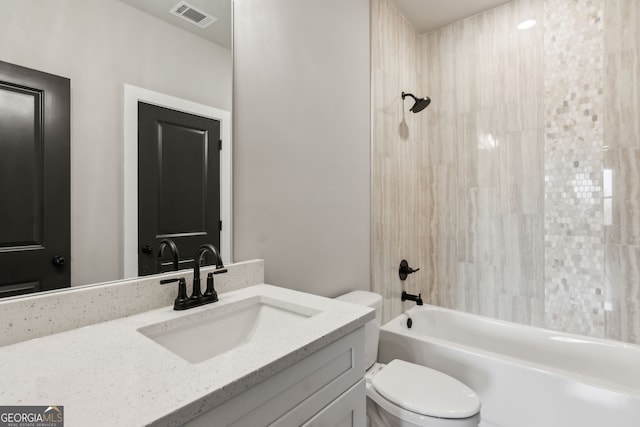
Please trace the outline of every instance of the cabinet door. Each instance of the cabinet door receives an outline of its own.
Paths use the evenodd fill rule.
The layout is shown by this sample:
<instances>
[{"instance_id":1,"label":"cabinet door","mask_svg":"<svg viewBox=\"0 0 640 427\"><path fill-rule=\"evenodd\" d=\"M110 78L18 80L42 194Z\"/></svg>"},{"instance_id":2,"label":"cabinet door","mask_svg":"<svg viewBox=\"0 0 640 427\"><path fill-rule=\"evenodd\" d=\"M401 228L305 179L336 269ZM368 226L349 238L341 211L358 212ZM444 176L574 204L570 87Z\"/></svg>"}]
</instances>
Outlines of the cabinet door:
<instances>
[{"instance_id":1,"label":"cabinet door","mask_svg":"<svg viewBox=\"0 0 640 427\"><path fill-rule=\"evenodd\" d=\"M362 427L366 425L366 399L365 380L362 379L347 391L337 398L308 421L302 427L324 427L328 426L347 427Z\"/></svg>"}]
</instances>

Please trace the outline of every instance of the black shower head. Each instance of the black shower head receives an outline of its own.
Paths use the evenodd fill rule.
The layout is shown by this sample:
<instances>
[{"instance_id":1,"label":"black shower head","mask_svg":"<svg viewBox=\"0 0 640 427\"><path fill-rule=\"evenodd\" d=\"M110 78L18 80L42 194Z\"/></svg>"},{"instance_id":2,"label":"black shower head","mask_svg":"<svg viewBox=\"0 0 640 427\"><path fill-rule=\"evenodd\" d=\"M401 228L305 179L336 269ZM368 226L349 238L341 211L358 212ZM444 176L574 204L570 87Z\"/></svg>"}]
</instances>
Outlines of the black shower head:
<instances>
[{"instance_id":1,"label":"black shower head","mask_svg":"<svg viewBox=\"0 0 640 427\"><path fill-rule=\"evenodd\" d=\"M415 102L413 106L409 109L414 113L417 113L423 110L427 107L428 107L432 100L428 97L420 98L415 97L413 94L402 92L402 99L404 100L406 96L409 96L413 98Z\"/></svg>"}]
</instances>

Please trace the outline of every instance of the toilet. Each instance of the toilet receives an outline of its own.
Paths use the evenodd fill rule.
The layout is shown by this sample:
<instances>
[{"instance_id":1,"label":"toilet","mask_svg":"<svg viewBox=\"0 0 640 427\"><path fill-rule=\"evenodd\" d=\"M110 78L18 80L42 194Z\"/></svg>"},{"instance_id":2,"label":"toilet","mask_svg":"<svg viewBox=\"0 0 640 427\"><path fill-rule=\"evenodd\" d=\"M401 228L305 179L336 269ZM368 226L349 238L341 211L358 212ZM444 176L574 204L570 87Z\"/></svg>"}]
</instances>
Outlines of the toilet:
<instances>
[{"instance_id":1,"label":"toilet","mask_svg":"<svg viewBox=\"0 0 640 427\"><path fill-rule=\"evenodd\" d=\"M441 372L420 365L397 359L385 365L376 362L378 349L379 331L381 320L382 297L378 294L365 291L354 291L336 298L342 301L367 306L375 309L376 317L365 325L365 365L367 370L365 376L367 400L367 426L377 427L477 427L480 421L480 400L477 394L463 383Z\"/></svg>"}]
</instances>

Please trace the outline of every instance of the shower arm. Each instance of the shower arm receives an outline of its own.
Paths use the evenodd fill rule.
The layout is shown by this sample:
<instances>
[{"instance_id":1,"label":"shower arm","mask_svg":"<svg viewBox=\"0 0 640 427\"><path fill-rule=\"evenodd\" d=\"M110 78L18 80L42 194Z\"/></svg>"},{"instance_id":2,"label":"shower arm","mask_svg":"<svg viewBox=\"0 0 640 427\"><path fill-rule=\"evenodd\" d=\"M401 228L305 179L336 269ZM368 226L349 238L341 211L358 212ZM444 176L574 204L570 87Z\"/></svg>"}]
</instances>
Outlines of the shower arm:
<instances>
[{"instance_id":1,"label":"shower arm","mask_svg":"<svg viewBox=\"0 0 640 427\"><path fill-rule=\"evenodd\" d=\"M402 96L401 94L403 100L408 96L412 97L414 100L415 101L417 102L418 100L413 94L409 93L402 92Z\"/></svg>"}]
</instances>

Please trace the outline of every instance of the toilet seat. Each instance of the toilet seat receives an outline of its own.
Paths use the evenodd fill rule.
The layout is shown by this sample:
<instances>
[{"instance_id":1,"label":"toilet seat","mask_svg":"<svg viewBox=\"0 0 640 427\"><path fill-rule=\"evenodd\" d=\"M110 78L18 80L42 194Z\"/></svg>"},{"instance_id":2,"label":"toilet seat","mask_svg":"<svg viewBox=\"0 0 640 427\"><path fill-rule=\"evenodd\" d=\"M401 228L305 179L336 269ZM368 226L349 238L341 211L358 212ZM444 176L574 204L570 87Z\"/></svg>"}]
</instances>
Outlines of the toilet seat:
<instances>
[{"instance_id":1,"label":"toilet seat","mask_svg":"<svg viewBox=\"0 0 640 427\"><path fill-rule=\"evenodd\" d=\"M377 363L367 371L366 380L367 397L393 416L418 426L439 427L477 427L480 421L480 401L478 396L461 382L440 372L415 364L399 360L394 360L385 366ZM461 401L453 402L454 397L447 391L452 387L456 390L465 390L466 395ZM397 394L397 387L414 390L411 392ZM447 399L438 398L439 393L447 395ZM402 400L404 394L409 395L410 399ZM443 410L445 402L448 406L449 410ZM447 416L437 415L445 412ZM381 378L377 377L387 371ZM415 395L415 399L411 398L411 394ZM429 383L429 387L424 386ZM436 399L432 400L435 395Z\"/></svg>"},{"instance_id":2,"label":"toilet seat","mask_svg":"<svg viewBox=\"0 0 640 427\"><path fill-rule=\"evenodd\" d=\"M372 378L371 383L378 393L391 402L409 411L428 416L442 418L455 419L471 417L480 411L480 400L476 393L464 384L457 380L441 372L422 366L396 359L392 361L383 368Z\"/></svg>"}]
</instances>

